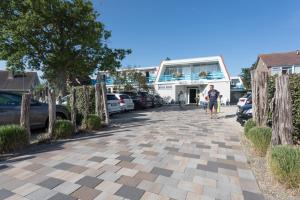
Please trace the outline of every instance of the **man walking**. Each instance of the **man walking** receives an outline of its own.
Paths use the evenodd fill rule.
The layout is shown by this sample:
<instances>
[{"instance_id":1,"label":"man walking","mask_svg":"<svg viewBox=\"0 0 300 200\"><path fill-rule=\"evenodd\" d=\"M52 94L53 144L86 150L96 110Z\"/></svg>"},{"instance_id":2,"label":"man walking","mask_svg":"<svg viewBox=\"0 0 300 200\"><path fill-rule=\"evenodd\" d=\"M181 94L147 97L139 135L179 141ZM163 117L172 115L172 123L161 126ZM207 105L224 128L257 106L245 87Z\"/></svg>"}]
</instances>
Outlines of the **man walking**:
<instances>
[{"instance_id":1,"label":"man walking","mask_svg":"<svg viewBox=\"0 0 300 200\"><path fill-rule=\"evenodd\" d=\"M210 116L212 120L213 112L217 118L217 112L218 103L217 101L220 93L218 93L220 92L214 89L214 85L210 85L210 90L208 92L209 103L210 115Z\"/></svg>"}]
</instances>

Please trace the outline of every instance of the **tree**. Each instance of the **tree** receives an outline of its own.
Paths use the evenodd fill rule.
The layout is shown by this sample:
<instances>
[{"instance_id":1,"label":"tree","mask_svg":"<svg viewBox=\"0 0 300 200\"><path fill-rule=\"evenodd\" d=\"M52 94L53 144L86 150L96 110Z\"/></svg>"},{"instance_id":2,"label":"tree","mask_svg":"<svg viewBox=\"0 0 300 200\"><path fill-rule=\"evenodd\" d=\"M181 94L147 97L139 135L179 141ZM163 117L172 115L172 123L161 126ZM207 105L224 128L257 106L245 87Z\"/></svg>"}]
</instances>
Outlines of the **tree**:
<instances>
[{"instance_id":1,"label":"tree","mask_svg":"<svg viewBox=\"0 0 300 200\"><path fill-rule=\"evenodd\" d=\"M61 95L66 94L66 84L67 80L73 80L90 75L97 70L113 70L117 67L120 67L120 62L127 54L131 53L131 50L117 49L112 49L108 47L107 42L111 35L110 31L105 30L103 23L97 21L98 13L94 11L92 2L88 0L54 0L50 1L46 0L12 0L8 1L1 1L0 6L0 59L7 60L7 68L11 70L24 70L27 68L33 70L41 70L45 79L54 87L58 89Z\"/></svg>"},{"instance_id":2,"label":"tree","mask_svg":"<svg viewBox=\"0 0 300 200\"><path fill-rule=\"evenodd\" d=\"M147 79L145 75L141 72L138 71L134 69L130 69L114 73L113 75L115 78L115 85L117 85L117 88L118 90L123 89L127 91L133 90L135 87L137 90L141 90L142 89L148 91L149 89L149 88L147 84Z\"/></svg>"},{"instance_id":3,"label":"tree","mask_svg":"<svg viewBox=\"0 0 300 200\"><path fill-rule=\"evenodd\" d=\"M246 89L247 90L251 90L251 70L256 69L256 63L255 63L249 68L242 68L242 71L240 75L243 82L243 84Z\"/></svg>"}]
</instances>

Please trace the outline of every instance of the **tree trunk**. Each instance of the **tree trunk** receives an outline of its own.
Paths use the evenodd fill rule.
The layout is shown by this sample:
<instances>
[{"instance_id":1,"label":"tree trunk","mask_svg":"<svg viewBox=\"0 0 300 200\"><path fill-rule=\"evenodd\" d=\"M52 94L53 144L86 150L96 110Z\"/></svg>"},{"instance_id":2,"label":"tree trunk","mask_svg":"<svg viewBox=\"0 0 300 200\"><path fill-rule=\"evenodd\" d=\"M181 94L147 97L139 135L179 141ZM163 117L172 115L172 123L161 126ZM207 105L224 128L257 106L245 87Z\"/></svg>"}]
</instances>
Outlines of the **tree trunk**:
<instances>
[{"instance_id":1,"label":"tree trunk","mask_svg":"<svg viewBox=\"0 0 300 200\"><path fill-rule=\"evenodd\" d=\"M55 92L51 89L49 87L48 92L48 107L49 119L49 123L48 132L51 139L52 137L52 136L55 124L56 118L56 101Z\"/></svg>"},{"instance_id":2,"label":"tree trunk","mask_svg":"<svg viewBox=\"0 0 300 200\"><path fill-rule=\"evenodd\" d=\"M276 86L276 89L274 97L275 99L275 105L274 112L272 118L272 144L274 145L285 144L291 144L293 143L292 136L293 129L292 118L292 110L291 95L289 87L289 79L288 75L283 75L278 77L277 77L275 82Z\"/></svg>"},{"instance_id":3,"label":"tree trunk","mask_svg":"<svg viewBox=\"0 0 300 200\"><path fill-rule=\"evenodd\" d=\"M96 100L95 105L96 105L95 108L96 109L95 112L101 119L101 121L103 120L103 116L101 106L102 105L101 102L102 101L101 94L101 87L99 83L96 83L95 88L95 102Z\"/></svg>"},{"instance_id":4,"label":"tree trunk","mask_svg":"<svg viewBox=\"0 0 300 200\"><path fill-rule=\"evenodd\" d=\"M75 87L72 87L70 102L71 108L71 121L75 129L75 132L77 132L76 117L77 113L76 102L76 91Z\"/></svg>"},{"instance_id":5,"label":"tree trunk","mask_svg":"<svg viewBox=\"0 0 300 200\"><path fill-rule=\"evenodd\" d=\"M89 112L89 96L88 89L86 85L83 86L84 102L84 109L83 116L84 128L87 128L87 120Z\"/></svg>"},{"instance_id":6,"label":"tree trunk","mask_svg":"<svg viewBox=\"0 0 300 200\"><path fill-rule=\"evenodd\" d=\"M106 86L105 82L104 75L100 75L101 77L101 88L102 92L103 106L104 113L105 117L105 122L107 126L109 123L109 115L107 103L107 97Z\"/></svg>"},{"instance_id":7,"label":"tree trunk","mask_svg":"<svg viewBox=\"0 0 300 200\"><path fill-rule=\"evenodd\" d=\"M26 129L27 131L27 135L28 143L30 143L31 136L30 125L30 94L24 94L22 95L21 110L20 125Z\"/></svg>"}]
</instances>

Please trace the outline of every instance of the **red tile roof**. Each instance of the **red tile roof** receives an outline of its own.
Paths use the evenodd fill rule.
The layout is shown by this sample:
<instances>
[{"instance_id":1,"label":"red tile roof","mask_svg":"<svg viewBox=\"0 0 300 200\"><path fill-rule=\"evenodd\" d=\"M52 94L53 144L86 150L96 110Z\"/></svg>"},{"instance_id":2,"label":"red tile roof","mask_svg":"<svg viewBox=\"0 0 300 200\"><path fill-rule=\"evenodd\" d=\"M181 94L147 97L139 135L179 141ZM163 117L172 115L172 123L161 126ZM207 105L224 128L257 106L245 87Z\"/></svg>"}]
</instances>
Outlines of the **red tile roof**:
<instances>
[{"instance_id":1,"label":"red tile roof","mask_svg":"<svg viewBox=\"0 0 300 200\"><path fill-rule=\"evenodd\" d=\"M300 52L297 53L297 51L291 51L293 52L277 53L267 54L263 54L259 55L259 57L268 67L279 66L296 65L300 65Z\"/></svg>"}]
</instances>

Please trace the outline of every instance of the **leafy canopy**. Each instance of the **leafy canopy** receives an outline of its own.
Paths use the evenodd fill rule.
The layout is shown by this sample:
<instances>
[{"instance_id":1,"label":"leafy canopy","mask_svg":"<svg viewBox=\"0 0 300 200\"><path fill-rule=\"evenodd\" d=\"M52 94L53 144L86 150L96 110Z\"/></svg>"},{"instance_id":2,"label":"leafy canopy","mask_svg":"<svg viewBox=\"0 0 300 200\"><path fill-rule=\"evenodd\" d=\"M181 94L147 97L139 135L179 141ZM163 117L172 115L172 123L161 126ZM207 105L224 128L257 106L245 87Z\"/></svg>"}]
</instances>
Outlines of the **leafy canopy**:
<instances>
[{"instance_id":1,"label":"leafy canopy","mask_svg":"<svg viewBox=\"0 0 300 200\"><path fill-rule=\"evenodd\" d=\"M41 70L45 78L51 83L59 88L63 86L67 80L73 80L77 77L90 75L97 70L113 70L120 66L120 62L132 50L116 49L112 49L108 47L107 42L111 35L109 31L105 30L104 24L97 20L98 14L93 8L92 1L86 0L11 0L9 1L0 1L0 59L7 60L7 68L13 71L22 70L26 68L33 70Z\"/></svg>"}]
</instances>

